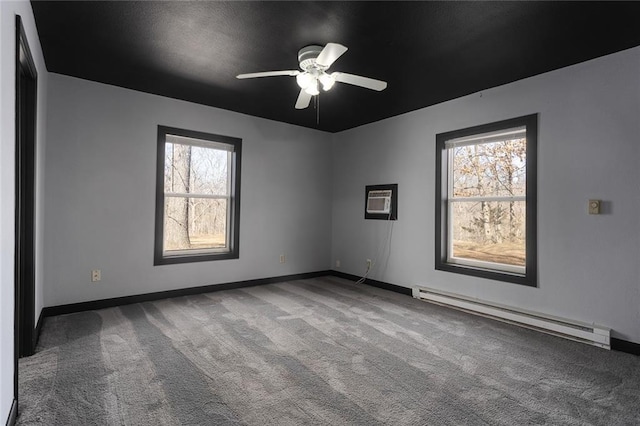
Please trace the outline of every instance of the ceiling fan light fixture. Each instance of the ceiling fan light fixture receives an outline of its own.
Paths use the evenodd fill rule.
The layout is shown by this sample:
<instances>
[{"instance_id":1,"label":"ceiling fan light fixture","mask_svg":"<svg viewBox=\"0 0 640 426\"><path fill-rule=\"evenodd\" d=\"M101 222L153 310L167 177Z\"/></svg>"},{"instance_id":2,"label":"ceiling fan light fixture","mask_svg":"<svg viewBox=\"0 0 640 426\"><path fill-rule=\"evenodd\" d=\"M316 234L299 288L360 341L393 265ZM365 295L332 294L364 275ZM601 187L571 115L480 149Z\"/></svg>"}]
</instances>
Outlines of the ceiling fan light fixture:
<instances>
[{"instance_id":1,"label":"ceiling fan light fixture","mask_svg":"<svg viewBox=\"0 0 640 426\"><path fill-rule=\"evenodd\" d=\"M313 96L319 95L318 83L317 79L312 79L312 82L305 88L304 89L305 92L310 95Z\"/></svg>"},{"instance_id":2,"label":"ceiling fan light fixture","mask_svg":"<svg viewBox=\"0 0 640 426\"><path fill-rule=\"evenodd\" d=\"M314 77L310 74L306 72L296 75L296 79L297 83L301 89L307 89L314 81Z\"/></svg>"},{"instance_id":3,"label":"ceiling fan light fixture","mask_svg":"<svg viewBox=\"0 0 640 426\"><path fill-rule=\"evenodd\" d=\"M324 74L320 75L319 80L322 85L324 91L327 91L331 89L335 83L335 79L330 75L326 73L322 73Z\"/></svg>"}]
</instances>

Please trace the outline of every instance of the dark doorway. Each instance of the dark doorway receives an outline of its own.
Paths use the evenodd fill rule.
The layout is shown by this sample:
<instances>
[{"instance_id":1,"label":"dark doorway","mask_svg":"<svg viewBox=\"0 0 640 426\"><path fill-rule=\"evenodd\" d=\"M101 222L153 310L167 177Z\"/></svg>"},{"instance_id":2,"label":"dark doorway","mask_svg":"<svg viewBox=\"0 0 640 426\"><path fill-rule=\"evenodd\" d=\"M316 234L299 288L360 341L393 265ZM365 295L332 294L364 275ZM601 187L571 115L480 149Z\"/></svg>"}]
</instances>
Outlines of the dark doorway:
<instances>
[{"instance_id":1,"label":"dark doorway","mask_svg":"<svg viewBox=\"0 0 640 426\"><path fill-rule=\"evenodd\" d=\"M37 73L28 44L20 16L16 16L16 103L15 107L16 157L16 210L15 220L16 226L15 245L15 322L16 358L31 355L34 351L36 335L34 332L35 252L35 180L36 134L37 88Z\"/></svg>"}]
</instances>

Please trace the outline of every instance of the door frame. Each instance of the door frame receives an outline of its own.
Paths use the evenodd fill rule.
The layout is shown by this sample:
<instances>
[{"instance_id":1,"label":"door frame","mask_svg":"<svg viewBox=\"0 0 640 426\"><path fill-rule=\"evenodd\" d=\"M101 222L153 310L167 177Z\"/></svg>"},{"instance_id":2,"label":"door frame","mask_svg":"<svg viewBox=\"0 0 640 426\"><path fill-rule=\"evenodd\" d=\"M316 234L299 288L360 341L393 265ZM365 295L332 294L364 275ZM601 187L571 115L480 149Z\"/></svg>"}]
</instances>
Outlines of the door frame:
<instances>
[{"instance_id":1,"label":"door frame","mask_svg":"<svg viewBox=\"0 0 640 426\"><path fill-rule=\"evenodd\" d=\"M20 16L16 15L16 33L15 71L16 75L15 126L16 149L15 155L15 288L14 349L15 364L14 371L14 400L18 400L18 357L33 355L37 336L35 329L35 250L36 156L37 72Z\"/></svg>"}]
</instances>

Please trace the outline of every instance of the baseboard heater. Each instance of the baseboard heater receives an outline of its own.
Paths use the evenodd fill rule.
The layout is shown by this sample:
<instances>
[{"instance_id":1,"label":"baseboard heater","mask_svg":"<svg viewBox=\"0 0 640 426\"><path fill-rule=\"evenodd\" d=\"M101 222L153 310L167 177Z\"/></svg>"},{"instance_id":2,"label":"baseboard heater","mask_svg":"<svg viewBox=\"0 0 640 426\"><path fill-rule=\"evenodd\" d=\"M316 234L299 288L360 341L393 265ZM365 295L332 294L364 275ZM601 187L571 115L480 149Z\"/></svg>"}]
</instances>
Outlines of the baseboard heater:
<instances>
[{"instance_id":1,"label":"baseboard heater","mask_svg":"<svg viewBox=\"0 0 640 426\"><path fill-rule=\"evenodd\" d=\"M514 324L531 329L604 348L610 350L610 329L604 327L548 316L542 314L520 310L510 307L493 304L477 299L473 299L460 295L422 287L413 287L412 292L413 297L432 303L453 308L474 314L479 315Z\"/></svg>"}]
</instances>

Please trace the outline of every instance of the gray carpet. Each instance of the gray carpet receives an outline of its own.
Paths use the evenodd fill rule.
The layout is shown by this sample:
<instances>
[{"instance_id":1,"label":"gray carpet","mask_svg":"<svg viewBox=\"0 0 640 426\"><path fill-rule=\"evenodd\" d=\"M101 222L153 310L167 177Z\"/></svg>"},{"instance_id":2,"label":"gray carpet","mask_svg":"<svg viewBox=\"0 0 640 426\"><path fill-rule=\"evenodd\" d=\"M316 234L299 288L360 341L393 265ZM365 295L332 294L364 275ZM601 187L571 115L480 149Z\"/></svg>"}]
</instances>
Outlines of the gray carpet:
<instances>
[{"instance_id":1,"label":"gray carpet","mask_svg":"<svg viewBox=\"0 0 640 426\"><path fill-rule=\"evenodd\" d=\"M640 357L600 349L418 301L410 297L332 277L319 278L191 296L47 318L36 354L20 361L20 408L18 424L77 425L458 425L505 424L640 425Z\"/></svg>"}]
</instances>

